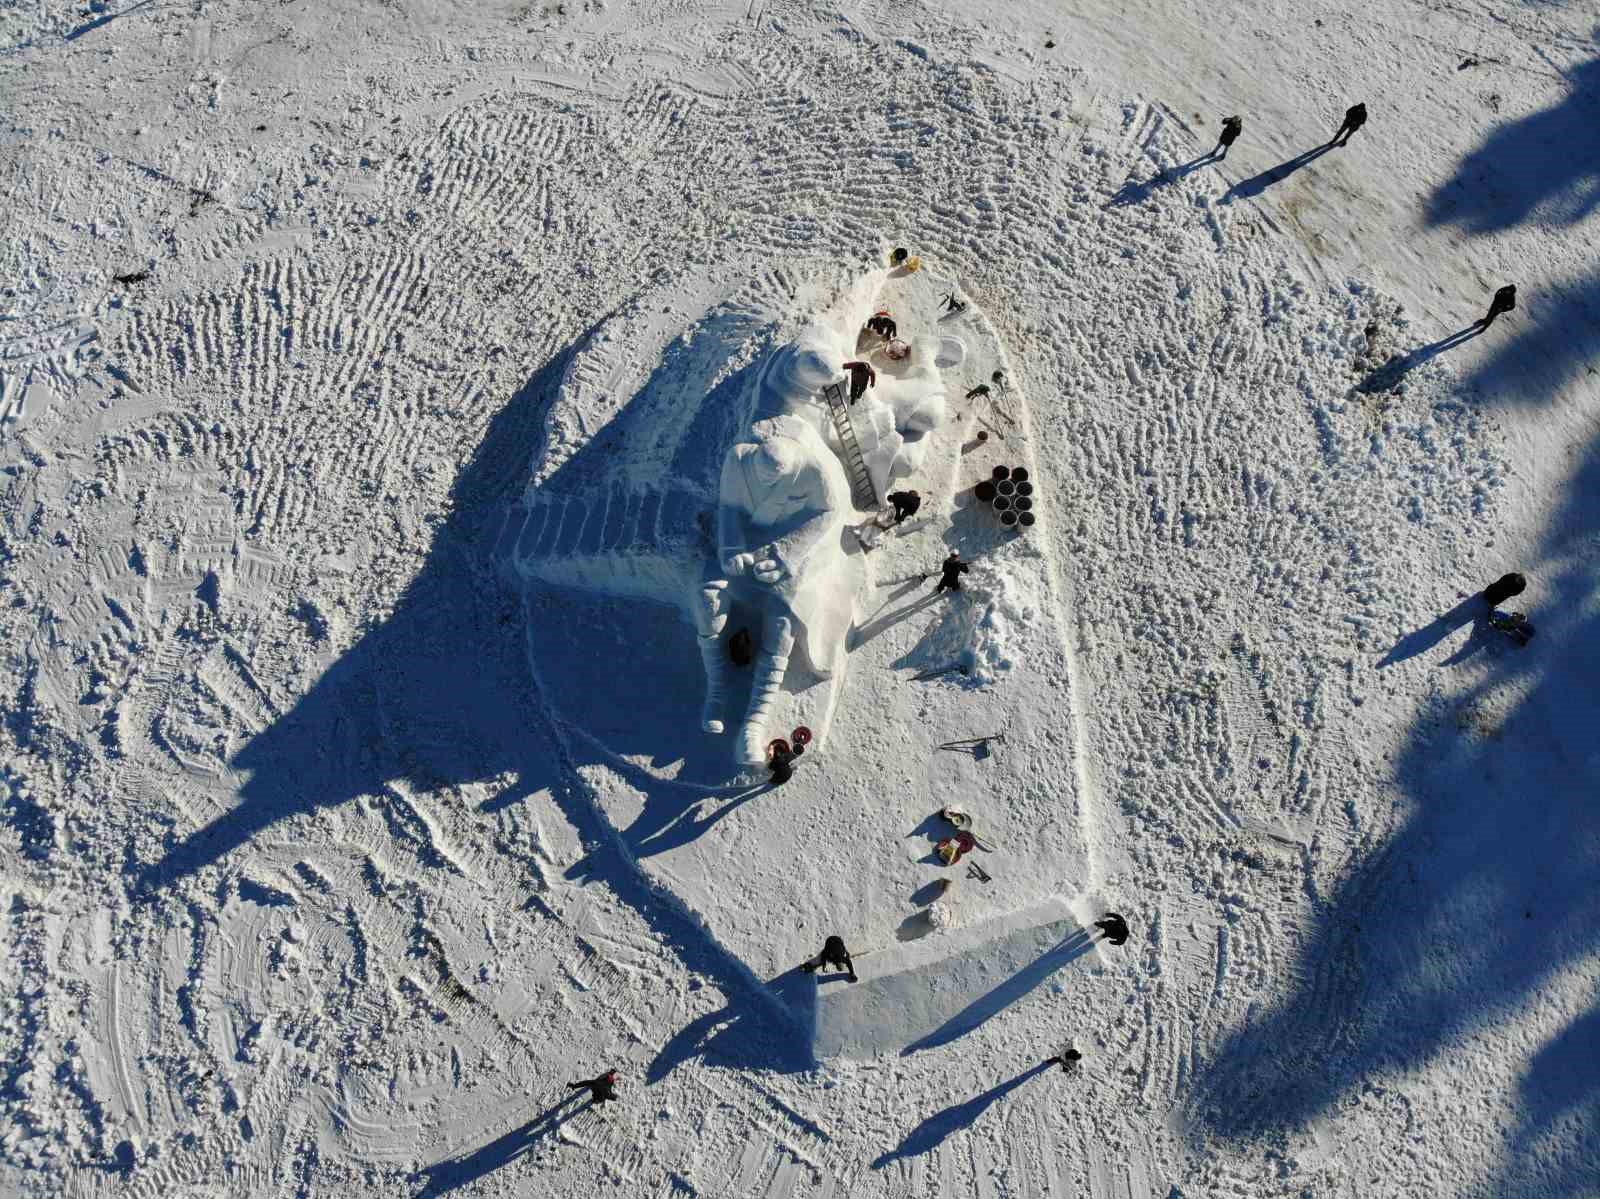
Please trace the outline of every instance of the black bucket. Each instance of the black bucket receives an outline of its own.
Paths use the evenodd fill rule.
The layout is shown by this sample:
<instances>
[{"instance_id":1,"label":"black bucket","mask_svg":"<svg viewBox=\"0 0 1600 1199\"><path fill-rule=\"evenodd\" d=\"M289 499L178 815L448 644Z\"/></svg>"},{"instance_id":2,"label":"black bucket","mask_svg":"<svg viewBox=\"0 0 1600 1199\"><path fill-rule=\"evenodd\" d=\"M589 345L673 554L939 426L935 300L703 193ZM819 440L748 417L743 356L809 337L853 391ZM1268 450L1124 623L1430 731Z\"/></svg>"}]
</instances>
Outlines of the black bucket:
<instances>
[{"instance_id":1,"label":"black bucket","mask_svg":"<svg viewBox=\"0 0 1600 1199\"><path fill-rule=\"evenodd\" d=\"M1003 496L996 496L992 502L993 509L998 512L1004 512L1010 509L1011 505L1011 501L1007 498Z\"/></svg>"},{"instance_id":2,"label":"black bucket","mask_svg":"<svg viewBox=\"0 0 1600 1199\"><path fill-rule=\"evenodd\" d=\"M993 499L996 493L995 484L986 480L977 484L974 488L974 495L979 502L987 503Z\"/></svg>"},{"instance_id":3,"label":"black bucket","mask_svg":"<svg viewBox=\"0 0 1600 1199\"><path fill-rule=\"evenodd\" d=\"M996 465L991 472L991 478L996 482L1007 479L1010 474L1010 469L1002 465Z\"/></svg>"},{"instance_id":4,"label":"black bucket","mask_svg":"<svg viewBox=\"0 0 1600 1199\"><path fill-rule=\"evenodd\" d=\"M1010 478L1015 482L1020 483L1029 479L1029 473L1024 467L1017 467L1010 471Z\"/></svg>"},{"instance_id":5,"label":"black bucket","mask_svg":"<svg viewBox=\"0 0 1600 1199\"><path fill-rule=\"evenodd\" d=\"M1030 511L1032 507L1032 503L1031 498L1024 496L1018 496L1013 499L1013 507L1020 512Z\"/></svg>"},{"instance_id":6,"label":"black bucket","mask_svg":"<svg viewBox=\"0 0 1600 1199\"><path fill-rule=\"evenodd\" d=\"M1033 492L1033 487L1031 482L1024 480L1014 482L1017 495L1024 496L1030 496Z\"/></svg>"},{"instance_id":7,"label":"black bucket","mask_svg":"<svg viewBox=\"0 0 1600 1199\"><path fill-rule=\"evenodd\" d=\"M1017 515L1022 527L1027 528L1033 526L1036 519L1034 514L1030 511L1025 511Z\"/></svg>"},{"instance_id":8,"label":"black bucket","mask_svg":"<svg viewBox=\"0 0 1600 1199\"><path fill-rule=\"evenodd\" d=\"M1019 520L1019 516L1016 512L1010 511L1006 511L1001 513L1000 519L1003 526L1010 528L1017 526Z\"/></svg>"},{"instance_id":9,"label":"black bucket","mask_svg":"<svg viewBox=\"0 0 1600 1199\"><path fill-rule=\"evenodd\" d=\"M1010 496L1014 494L1016 490L1016 485L1008 479L999 481L994 485L997 493L1004 496Z\"/></svg>"}]
</instances>

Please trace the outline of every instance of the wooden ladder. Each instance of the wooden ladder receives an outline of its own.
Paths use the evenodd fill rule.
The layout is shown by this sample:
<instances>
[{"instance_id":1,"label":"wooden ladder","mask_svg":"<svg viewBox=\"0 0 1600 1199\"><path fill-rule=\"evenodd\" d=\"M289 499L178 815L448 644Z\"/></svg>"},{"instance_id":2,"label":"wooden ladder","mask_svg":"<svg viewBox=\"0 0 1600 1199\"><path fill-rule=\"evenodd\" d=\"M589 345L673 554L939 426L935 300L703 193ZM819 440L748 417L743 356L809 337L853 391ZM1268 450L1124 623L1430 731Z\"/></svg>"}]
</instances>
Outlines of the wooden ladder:
<instances>
[{"instance_id":1,"label":"wooden ladder","mask_svg":"<svg viewBox=\"0 0 1600 1199\"><path fill-rule=\"evenodd\" d=\"M853 500L858 508L876 511L882 505L864 461L848 410L848 404L843 384L835 382L827 385L823 391L843 447L845 464L851 480Z\"/></svg>"}]
</instances>

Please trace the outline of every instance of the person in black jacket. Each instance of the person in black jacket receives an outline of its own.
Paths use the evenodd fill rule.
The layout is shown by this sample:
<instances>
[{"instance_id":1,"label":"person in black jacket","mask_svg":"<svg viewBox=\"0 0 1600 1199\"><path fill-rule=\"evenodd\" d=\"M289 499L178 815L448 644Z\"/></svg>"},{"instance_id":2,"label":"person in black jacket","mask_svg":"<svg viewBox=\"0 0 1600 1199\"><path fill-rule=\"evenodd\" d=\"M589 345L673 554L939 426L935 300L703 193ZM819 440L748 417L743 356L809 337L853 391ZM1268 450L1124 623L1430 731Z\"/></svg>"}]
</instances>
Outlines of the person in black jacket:
<instances>
[{"instance_id":1,"label":"person in black jacket","mask_svg":"<svg viewBox=\"0 0 1600 1199\"><path fill-rule=\"evenodd\" d=\"M1049 1063L1061 1065L1063 1072L1072 1072L1083 1057L1082 1053L1074 1047L1070 1046L1060 1054L1045 1060Z\"/></svg>"},{"instance_id":2,"label":"person in black jacket","mask_svg":"<svg viewBox=\"0 0 1600 1199\"><path fill-rule=\"evenodd\" d=\"M917 512L920 507L921 501L920 495L915 491L901 491L888 494L887 499L893 506L895 510L895 518L894 523L898 525Z\"/></svg>"},{"instance_id":3,"label":"person in black jacket","mask_svg":"<svg viewBox=\"0 0 1600 1199\"><path fill-rule=\"evenodd\" d=\"M573 1090L586 1088L590 1091L592 1103L596 1105L616 1099L615 1089L619 1073L613 1069L593 1079L567 1083L568 1087Z\"/></svg>"},{"instance_id":4,"label":"person in black jacket","mask_svg":"<svg viewBox=\"0 0 1600 1199\"><path fill-rule=\"evenodd\" d=\"M1506 600L1522 593L1526 587L1526 579L1521 573L1513 572L1504 575L1491 584L1480 594L1490 609L1497 607Z\"/></svg>"},{"instance_id":5,"label":"person in black jacket","mask_svg":"<svg viewBox=\"0 0 1600 1199\"><path fill-rule=\"evenodd\" d=\"M1218 158L1225 158L1228 150L1241 134L1242 130L1242 118L1238 116L1229 116L1223 121L1219 143L1213 154Z\"/></svg>"},{"instance_id":6,"label":"person in black jacket","mask_svg":"<svg viewBox=\"0 0 1600 1199\"><path fill-rule=\"evenodd\" d=\"M1110 913L1094 923L1095 927L1101 930L1105 938L1111 945L1120 946L1125 942L1129 934L1129 929L1123 917L1116 913Z\"/></svg>"},{"instance_id":7,"label":"person in black jacket","mask_svg":"<svg viewBox=\"0 0 1600 1199\"><path fill-rule=\"evenodd\" d=\"M894 340L897 332L897 325L887 311L879 311L864 324L868 330L880 336L886 341Z\"/></svg>"},{"instance_id":8,"label":"person in black jacket","mask_svg":"<svg viewBox=\"0 0 1600 1199\"><path fill-rule=\"evenodd\" d=\"M1364 103L1357 103L1349 108L1346 112L1343 123L1330 144L1342 144L1340 141L1341 135L1346 143L1351 135L1361 127L1367 121L1367 113Z\"/></svg>"},{"instance_id":9,"label":"person in black jacket","mask_svg":"<svg viewBox=\"0 0 1600 1199\"><path fill-rule=\"evenodd\" d=\"M1514 310L1516 306L1516 286L1512 284L1501 287L1494 294L1487 315L1480 320L1479 324L1484 328L1489 327L1500 314Z\"/></svg>"},{"instance_id":10,"label":"person in black jacket","mask_svg":"<svg viewBox=\"0 0 1600 1199\"><path fill-rule=\"evenodd\" d=\"M843 969L848 972L849 981L854 982L858 981L851 958L842 939L836 935L831 935L826 938L822 952L816 957L802 964L801 969L810 974L825 965Z\"/></svg>"},{"instance_id":11,"label":"person in black jacket","mask_svg":"<svg viewBox=\"0 0 1600 1199\"><path fill-rule=\"evenodd\" d=\"M961 561L959 551L953 551L941 565L941 578L939 583L936 587L936 595L946 590L956 591L961 589L960 575L970 570L969 564Z\"/></svg>"},{"instance_id":12,"label":"person in black jacket","mask_svg":"<svg viewBox=\"0 0 1600 1199\"><path fill-rule=\"evenodd\" d=\"M851 361L843 364L843 368L850 373L851 383L849 397L849 403L853 406L869 387L875 387L876 376L874 368L870 364L860 361Z\"/></svg>"},{"instance_id":13,"label":"person in black jacket","mask_svg":"<svg viewBox=\"0 0 1600 1199\"><path fill-rule=\"evenodd\" d=\"M770 747L768 765L771 772L770 782L774 786L781 786L793 777L793 763L800 754L780 740Z\"/></svg>"}]
</instances>

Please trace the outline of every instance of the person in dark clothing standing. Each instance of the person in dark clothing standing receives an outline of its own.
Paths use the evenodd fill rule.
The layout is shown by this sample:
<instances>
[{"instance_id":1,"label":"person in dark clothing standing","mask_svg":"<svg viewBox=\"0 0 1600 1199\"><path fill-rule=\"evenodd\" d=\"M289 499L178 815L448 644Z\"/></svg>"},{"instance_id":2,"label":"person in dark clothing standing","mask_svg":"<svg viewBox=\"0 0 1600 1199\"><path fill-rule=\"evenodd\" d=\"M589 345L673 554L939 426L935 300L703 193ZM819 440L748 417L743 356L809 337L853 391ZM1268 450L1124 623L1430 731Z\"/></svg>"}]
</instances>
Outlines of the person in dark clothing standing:
<instances>
[{"instance_id":1,"label":"person in dark clothing standing","mask_svg":"<svg viewBox=\"0 0 1600 1199\"><path fill-rule=\"evenodd\" d=\"M1512 284L1501 287L1494 294L1487 315L1480 320L1479 324L1484 328L1489 327L1500 314L1514 310L1516 306L1516 286Z\"/></svg>"},{"instance_id":2,"label":"person in dark clothing standing","mask_svg":"<svg viewBox=\"0 0 1600 1199\"><path fill-rule=\"evenodd\" d=\"M1346 143L1350 136L1361 127L1367 121L1367 113L1364 103L1357 103L1349 108L1346 112L1343 123L1330 144L1342 144L1340 141L1341 135Z\"/></svg>"},{"instance_id":3,"label":"person in dark clothing standing","mask_svg":"<svg viewBox=\"0 0 1600 1199\"><path fill-rule=\"evenodd\" d=\"M586 1088L590 1091L592 1103L597 1105L616 1099L615 1089L618 1078L617 1070L611 1070L593 1079L567 1083L569 1089L574 1090Z\"/></svg>"},{"instance_id":4,"label":"person in dark clothing standing","mask_svg":"<svg viewBox=\"0 0 1600 1199\"><path fill-rule=\"evenodd\" d=\"M860 361L851 361L843 364L843 369L850 371L851 383L849 402L853 406L869 387L875 387L876 376L874 368L870 364Z\"/></svg>"},{"instance_id":5,"label":"person in dark clothing standing","mask_svg":"<svg viewBox=\"0 0 1600 1199\"><path fill-rule=\"evenodd\" d=\"M917 512L920 507L921 501L920 495L915 491L899 491L888 495L887 499L893 505L895 512L894 524L898 525Z\"/></svg>"},{"instance_id":6,"label":"person in dark clothing standing","mask_svg":"<svg viewBox=\"0 0 1600 1199\"><path fill-rule=\"evenodd\" d=\"M1241 134L1242 130L1242 118L1238 116L1230 116L1225 118L1222 125L1221 134L1217 148L1213 151L1213 155L1219 158L1225 158L1228 150Z\"/></svg>"},{"instance_id":7,"label":"person in dark clothing standing","mask_svg":"<svg viewBox=\"0 0 1600 1199\"><path fill-rule=\"evenodd\" d=\"M779 739L769 747L768 765L771 772L771 785L781 786L793 777L793 763L799 755L798 751L789 747L787 743Z\"/></svg>"},{"instance_id":8,"label":"person in dark clothing standing","mask_svg":"<svg viewBox=\"0 0 1600 1199\"><path fill-rule=\"evenodd\" d=\"M1104 939L1113 945L1120 946L1125 942L1129 934L1129 930L1125 920L1121 915L1109 912L1106 916L1094 922L1095 927L1101 930L1104 935Z\"/></svg>"},{"instance_id":9,"label":"person in dark clothing standing","mask_svg":"<svg viewBox=\"0 0 1600 1199\"><path fill-rule=\"evenodd\" d=\"M826 938L822 952L815 958L809 960L801 965L801 969L808 973L814 972L820 967L826 965L847 971L850 983L858 981L851 958L842 939L836 935L831 935Z\"/></svg>"},{"instance_id":10,"label":"person in dark clothing standing","mask_svg":"<svg viewBox=\"0 0 1600 1199\"><path fill-rule=\"evenodd\" d=\"M1070 1045L1061 1054L1045 1060L1050 1064L1060 1064L1064 1072L1072 1072L1083 1057L1082 1053Z\"/></svg>"},{"instance_id":11,"label":"person in dark clothing standing","mask_svg":"<svg viewBox=\"0 0 1600 1199\"><path fill-rule=\"evenodd\" d=\"M1513 572L1504 575L1491 584L1480 594L1490 608L1495 608L1508 599L1522 593L1526 587L1526 579L1521 573Z\"/></svg>"},{"instance_id":12,"label":"person in dark clothing standing","mask_svg":"<svg viewBox=\"0 0 1600 1199\"><path fill-rule=\"evenodd\" d=\"M735 666L741 668L749 666L754 661L754 646L753 639L748 628L741 628L735 632L729 640L728 647L729 658Z\"/></svg>"},{"instance_id":13,"label":"person in dark clothing standing","mask_svg":"<svg viewBox=\"0 0 1600 1199\"><path fill-rule=\"evenodd\" d=\"M941 566L941 578L939 583L936 587L936 594L947 590L956 591L961 589L960 575L970 570L969 564L961 561L959 551L954 551L944 560Z\"/></svg>"},{"instance_id":14,"label":"person in dark clothing standing","mask_svg":"<svg viewBox=\"0 0 1600 1199\"><path fill-rule=\"evenodd\" d=\"M886 310L875 313L866 323L865 327L870 331L880 336L886 341L893 340L897 332L897 325Z\"/></svg>"}]
</instances>

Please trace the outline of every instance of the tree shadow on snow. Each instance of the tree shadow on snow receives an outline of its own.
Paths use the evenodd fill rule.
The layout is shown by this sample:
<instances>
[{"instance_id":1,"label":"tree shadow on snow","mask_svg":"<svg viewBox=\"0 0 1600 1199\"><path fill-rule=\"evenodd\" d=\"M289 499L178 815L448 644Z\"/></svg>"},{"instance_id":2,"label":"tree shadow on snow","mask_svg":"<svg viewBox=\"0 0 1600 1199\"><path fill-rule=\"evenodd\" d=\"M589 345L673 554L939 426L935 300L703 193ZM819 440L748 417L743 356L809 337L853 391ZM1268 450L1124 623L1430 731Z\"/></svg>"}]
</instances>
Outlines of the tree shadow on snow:
<instances>
[{"instance_id":1,"label":"tree shadow on snow","mask_svg":"<svg viewBox=\"0 0 1600 1199\"><path fill-rule=\"evenodd\" d=\"M1498 126L1459 163L1453 176L1434 191L1427 201L1426 221L1429 226L1457 225L1473 236L1500 232L1534 219L1573 225L1600 210L1600 153L1595 150L1595 130L1600 124L1600 61L1598 57L1567 73L1568 94L1560 104Z\"/></svg>"},{"instance_id":2,"label":"tree shadow on snow","mask_svg":"<svg viewBox=\"0 0 1600 1199\"><path fill-rule=\"evenodd\" d=\"M952 1135L969 1127L994 1104L1025 1083L1052 1068L1054 1063L1046 1061L972 1098L938 1111L927 1117L911 1130L897 1147L880 1155L872 1164L872 1169L882 1169L900 1160L917 1157L934 1150Z\"/></svg>"},{"instance_id":3,"label":"tree shadow on snow","mask_svg":"<svg viewBox=\"0 0 1600 1199\"><path fill-rule=\"evenodd\" d=\"M1293 1130L1332 1108L1381 1072L1414 1075L1476 1033L1509 1020L1552 1023L1550 995L1589 1006L1534 1055L1520 1086L1524 1119L1488 1188L1504 1194L1591 1195L1600 1184L1600 1074L1594 1067L1597 1013L1565 979L1600 946L1600 756L1593 737L1600 713L1600 582L1593 551L1593 530L1600 521L1600 439L1593 440L1551 517L1541 545L1527 547L1515 560L1533 584L1519 600L1541 632L1525 650L1508 645L1456 708L1456 720L1420 717L1396 763L1395 777L1414 805L1413 814L1387 842L1368 852L1336 890L1319 902L1316 926L1299 960L1297 988L1268 1014L1253 1018L1219 1046L1196 1094L1196 1114L1209 1133L1243 1139ZM1597 333L1570 300L1519 336L1552 349L1565 320L1567 339L1588 350L1562 347L1550 368L1496 392L1500 403L1544 403L1572 381ZM1431 648L1479 600L1475 597L1392 648L1382 666ZM1499 379L1526 350L1507 345L1479 371L1478 379Z\"/></svg>"}]
</instances>

